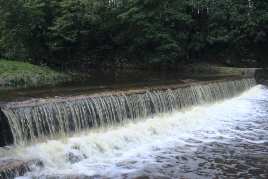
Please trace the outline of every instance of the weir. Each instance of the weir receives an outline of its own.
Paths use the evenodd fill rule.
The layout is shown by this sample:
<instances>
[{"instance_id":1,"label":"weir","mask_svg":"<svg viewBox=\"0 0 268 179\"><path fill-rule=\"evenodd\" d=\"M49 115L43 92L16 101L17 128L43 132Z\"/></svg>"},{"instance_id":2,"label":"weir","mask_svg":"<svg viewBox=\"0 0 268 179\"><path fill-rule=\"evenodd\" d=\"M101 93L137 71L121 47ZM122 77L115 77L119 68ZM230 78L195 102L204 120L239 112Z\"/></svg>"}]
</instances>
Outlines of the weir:
<instances>
[{"instance_id":1,"label":"weir","mask_svg":"<svg viewBox=\"0 0 268 179\"><path fill-rule=\"evenodd\" d=\"M135 121L148 118L160 114L186 110L192 107L206 105L234 97L256 85L255 78L241 78L243 79L234 78L234 79L210 81L199 83L186 84L160 87L152 89L135 90L113 93L102 93L91 95L65 98L45 99L35 101L5 105L1 109L1 118L0 123L1 131L1 146L12 144L19 145L27 145L37 143L41 141L69 136L84 131L91 129L96 129L104 127L113 127L126 124L131 121Z\"/></svg>"}]
</instances>

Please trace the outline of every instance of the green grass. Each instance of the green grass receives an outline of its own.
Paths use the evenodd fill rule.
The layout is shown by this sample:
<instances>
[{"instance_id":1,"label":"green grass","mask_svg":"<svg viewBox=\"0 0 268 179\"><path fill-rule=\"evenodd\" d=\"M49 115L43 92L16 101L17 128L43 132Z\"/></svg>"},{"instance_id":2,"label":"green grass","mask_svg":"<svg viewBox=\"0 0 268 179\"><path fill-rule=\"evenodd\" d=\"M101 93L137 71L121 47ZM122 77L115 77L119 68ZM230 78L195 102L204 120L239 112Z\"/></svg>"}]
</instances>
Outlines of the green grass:
<instances>
[{"instance_id":1,"label":"green grass","mask_svg":"<svg viewBox=\"0 0 268 179\"><path fill-rule=\"evenodd\" d=\"M214 65L202 63L200 64L196 64L193 68L192 70L193 74L198 75L222 75L220 76L229 75L243 75L246 69L247 68L243 68L227 67L222 67Z\"/></svg>"},{"instance_id":2,"label":"green grass","mask_svg":"<svg viewBox=\"0 0 268 179\"><path fill-rule=\"evenodd\" d=\"M66 74L62 72L57 72L53 70L52 70L45 66L38 66L27 63L21 62L11 61L0 59L0 85L7 87L8 86L19 86L32 85L53 84L64 81L71 80L71 76Z\"/></svg>"}]
</instances>

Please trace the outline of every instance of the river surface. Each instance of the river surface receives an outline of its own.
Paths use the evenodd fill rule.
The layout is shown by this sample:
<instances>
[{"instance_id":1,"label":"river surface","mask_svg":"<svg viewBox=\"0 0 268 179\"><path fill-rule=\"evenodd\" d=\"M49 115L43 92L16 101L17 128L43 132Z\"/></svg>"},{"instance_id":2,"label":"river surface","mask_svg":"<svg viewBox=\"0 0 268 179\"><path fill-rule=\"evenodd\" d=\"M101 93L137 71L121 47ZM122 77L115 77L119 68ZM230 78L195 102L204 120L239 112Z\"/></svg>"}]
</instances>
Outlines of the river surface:
<instances>
[{"instance_id":1,"label":"river surface","mask_svg":"<svg viewBox=\"0 0 268 179\"><path fill-rule=\"evenodd\" d=\"M52 140L32 146L24 147L8 147L8 150L0 147L1 160L12 159L21 159L25 161L34 160L42 161L42 164L33 163L30 167L30 171L20 178L117 178L228 178L268 178L268 122L267 118L268 108L268 89L264 86L258 85L238 97L228 100L205 106L198 106L185 111L162 115L152 118L136 120L136 122L117 127L101 129L59 140Z\"/></svg>"},{"instance_id":2,"label":"river surface","mask_svg":"<svg viewBox=\"0 0 268 179\"><path fill-rule=\"evenodd\" d=\"M56 98L60 97L73 96L103 92L122 91L132 89L142 89L157 86L175 85L179 84L196 82L201 81L215 80L217 79L237 77L238 76L197 76L186 74L180 71L161 71L135 70L125 70L107 69L103 70L97 69L92 69L80 72L79 80L68 82L64 82L56 85L28 86L23 88L21 87L4 89L0 89L0 103L11 102L17 102L29 100L37 98Z\"/></svg>"}]
</instances>

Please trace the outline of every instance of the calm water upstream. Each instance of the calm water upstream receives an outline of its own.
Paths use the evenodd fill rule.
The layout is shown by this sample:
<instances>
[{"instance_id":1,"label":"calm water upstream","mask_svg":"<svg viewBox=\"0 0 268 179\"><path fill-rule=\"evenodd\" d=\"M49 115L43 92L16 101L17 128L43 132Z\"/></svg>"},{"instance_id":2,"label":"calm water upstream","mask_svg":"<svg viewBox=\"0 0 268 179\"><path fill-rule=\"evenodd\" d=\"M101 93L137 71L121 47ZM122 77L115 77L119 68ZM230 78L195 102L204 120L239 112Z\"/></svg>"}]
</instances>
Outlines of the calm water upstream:
<instances>
[{"instance_id":1,"label":"calm water upstream","mask_svg":"<svg viewBox=\"0 0 268 179\"><path fill-rule=\"evenodd\" d=\"M173 71L163 71L159 72L157 71L135 70L115 70L111 69L105 70L100 70L92 69L87 72L82 72L82 76L79 81L66 82L56 85L52 85L36 86L24 88L12 89L0 89L0 102L6 102L23 101L28 100L34 98L48 98L71 96L86 94L90 94L100 92L122 91L132 89L142 89L146 87L149 87L165 85L171 85L203 81L226 78L230 78L234 76L190 76L185 74L181 72Z\"/></svg>"},{"instance_id":2,"label":"calm water upstream","mask_svg":"<svg viewBox=\"0 0 268 179\"><path fill-rule=\"evenodd\" d=\"M268 122L267 118L268 108L268 88L258 84L238 97L208 105L197 106L183 111L170 114L160 114L153 117L116 127L108 127L58 140L53 140L25 147L14 147L0 148L0 161L15 159L20 159L24 161L37 160L42 161L42 165L34 163L30 166L30 171L20 178L86 178L154 178L228 178L268 178ZM199 78L183 78L180 82L191 82ZM135 87L142 84L135 81ZM94 86L104 86L101 82ZM107 81L105 88L109 86ZM165 83L163 79L161 83Z\"/></svg>"}]
</instances>

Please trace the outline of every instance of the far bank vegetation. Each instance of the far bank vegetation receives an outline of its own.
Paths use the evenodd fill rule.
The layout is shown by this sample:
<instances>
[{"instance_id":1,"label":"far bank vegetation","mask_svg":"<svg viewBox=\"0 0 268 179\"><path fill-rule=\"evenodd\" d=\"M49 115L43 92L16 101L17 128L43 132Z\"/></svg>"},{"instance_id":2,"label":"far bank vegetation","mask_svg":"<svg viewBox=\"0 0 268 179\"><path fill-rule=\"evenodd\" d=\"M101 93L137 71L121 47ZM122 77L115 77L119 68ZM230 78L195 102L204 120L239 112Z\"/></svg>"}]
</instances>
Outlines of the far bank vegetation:
<instances>
[{"instance_id":1,"label":"far bank vegetation","mask_svg":"<svg viewBox=\"0 0 268 179\"><path fill-rule=\"evenodd\" d=\"M0 57L7 59L26 62L37 65L46 64L52 68L99 67L130 68L162 68L178 67L200 60L206 60L208 54L217 49L214 61L218 60L217 53L225 49L232 49L238 58L242 58L246 53L254 53L259 55L258 59L267 59L268 42L268 0L74 0L70 1L58 0L0 0Z\"/></svg>"}]
</instances>

